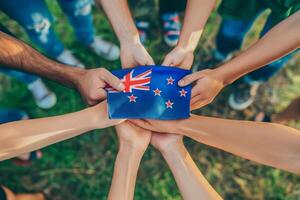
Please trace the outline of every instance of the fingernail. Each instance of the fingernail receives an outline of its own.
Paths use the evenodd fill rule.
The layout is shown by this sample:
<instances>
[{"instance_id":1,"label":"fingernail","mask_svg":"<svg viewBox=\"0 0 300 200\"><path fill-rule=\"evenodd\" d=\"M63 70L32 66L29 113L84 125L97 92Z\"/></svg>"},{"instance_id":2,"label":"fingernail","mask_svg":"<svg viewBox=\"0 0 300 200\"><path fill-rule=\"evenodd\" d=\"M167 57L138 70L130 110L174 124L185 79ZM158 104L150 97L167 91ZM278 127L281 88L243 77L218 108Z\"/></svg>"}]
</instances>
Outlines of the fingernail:
<instances>
[{"instance_id":1,"label":"fingernail","mask_svg":"<svg viewBox=\"0 0 300 200\"><path fill-rule=\"evenodd\" d=\"M184 84L184 80L181 80L178 82L179 86L183 86Z\"/></svg>"},{"instance_id":2,"label":"fingernail","mask_svg":"<svg viewBox=\"0 0 300 200\"><path fill-rule=\"evenodd\" d=\"M125 85L122 83L121 82L118 86L118 89L121 91L125 89Z\"/></svg>"}]
</instances>

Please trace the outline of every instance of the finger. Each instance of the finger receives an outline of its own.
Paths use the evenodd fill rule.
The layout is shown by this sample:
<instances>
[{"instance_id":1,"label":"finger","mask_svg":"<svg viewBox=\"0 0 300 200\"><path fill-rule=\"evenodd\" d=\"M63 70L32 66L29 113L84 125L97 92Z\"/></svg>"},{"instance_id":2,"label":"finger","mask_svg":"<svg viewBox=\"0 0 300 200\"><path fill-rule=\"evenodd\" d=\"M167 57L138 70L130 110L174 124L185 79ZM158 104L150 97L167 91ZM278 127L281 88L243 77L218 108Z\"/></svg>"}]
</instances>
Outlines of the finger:
<instances>
[{"instance_id":1,"label":"finger","mask_svg":"<svg viewBox=\"0 0 300 200\"><path fill-rule=\"evenodd\" d=\"M209 103L205 100L201 101L200 101L196 103L191 105L191 110L195 110L203 107L207 105Z\"/></svg>"},{"instance_id":2,"label":"finger","mask_svg":"<svg viewBox=\"0 0 300 200\"><path fill-rule=\"evenodd\" d=\"M149 55L147 59L146 65L155 65L154 61L150 55Z\"/></svg>"},{"instance_id":3,"label":"finger","mask_svg":"<svg viewBox=\"0 0 300 200\"><path fill-rule=\"evenodd\" d=\"M172 66L172 58L171 60L170 56L167 55L164 60L162 64L164 66Z\"/></svg>"},{"instance_id":4,"label":"finger","mask_svg":"<svg viewBox=\"0 0 300 200\"><path fill-rule=\"evenodd\" d=\"M121 80L115 76L110 72L104 68L99 69L101 70L99 76L100 74L100 79L104 80L104 82L112 87L117 90L122 91L126 88L125 87Z\"/></svg>"},{"instance_id":5,"label":"finger","mask_svg":"<svg viewBox=\"0 0 300 200\"><path fill-rule=\"evenodd\" d=\"M135 125L140 126L138 127L142 127L148 129L149 127L149 125L147 121L146 120L138 119L129 119L131 120L127 120L129 121Z\"/></svg>"},{"instance_id":6,"label":"finger","mask_svg":"<svg viewBox=\"0 0 300 200\"><path fill-rule=\"evenodd\" d=\"M199 77L197 73L192 73L194 74L190 74L182 78L178 83L178 85L182 87L186 86L199 79Z\"/></svg>"},{"instance_id":7,"label":"finger","mask_svg":"<svg viewBox=\"0 0 300 200\"><path fill-rule=\"evenodd\" d=\"M192 105L196 103L201 101L205 101L207 99L205 98L200 94L196 96L191 99L190 104Z\"/></svg>"}]
</instances>

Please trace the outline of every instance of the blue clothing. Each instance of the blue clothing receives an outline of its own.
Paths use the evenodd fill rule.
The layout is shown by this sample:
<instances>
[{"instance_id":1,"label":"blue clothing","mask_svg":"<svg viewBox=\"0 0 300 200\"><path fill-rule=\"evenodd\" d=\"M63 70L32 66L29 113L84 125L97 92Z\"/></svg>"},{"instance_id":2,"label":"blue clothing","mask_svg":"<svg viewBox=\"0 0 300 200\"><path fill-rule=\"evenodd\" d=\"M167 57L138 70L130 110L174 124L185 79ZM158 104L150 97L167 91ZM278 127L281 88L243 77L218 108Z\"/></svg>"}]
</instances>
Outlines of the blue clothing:
<instances>
[{"instance_id":1,"label":"blue clothing","mask_svg":"<svg viewBox=\"0 0 300 200\"><path fill-rule=\"evenodd\" d=\"M50 12L44 0L0 0L0 10L4 12L11 18L18 22L25 30L28 34L31 40L49 56L55 58L63 52L64 48L63 44L60 41L55 34L52 25L54 18ZM94 35L91 11L92 0L58 0L58 2L74 29L77 37L79 41L85 45L89 45L93 41Z\"/></svg>"},{"instance_id":2,"label":"blue clothing","mask_svg":"<svg viewBox=\"0 0 300 200\"><path fill-rule=\"evenodd\" d=\"M0 109L0 124L6 123L14 121L18 121L24 119L24 117L27 117L27 114L24 112L20 110L14 109Z\"/></svg>"},{"instance_id":3,"label":"blue clothing","mask_svg":"<svg viewBox=\"0 0 300 200\"><path fill-rule=\"evenodd\" d=\"M217 52L225 57L234 51L240 49L243 42L244 37L251 27L257 17L260 13L260 12L250 20L236 19L231 19L227 18L222 20L221 24L216 40ZM266 81L284 67L287 62L291 59L295 52L289 54L284 57L265 66L244 76L243 81L247 83L256 82L264 82ZM268 18L260 34L260 38L272 28L272 20L273 18L272 13Z\"/></svg>"}]
</instances>

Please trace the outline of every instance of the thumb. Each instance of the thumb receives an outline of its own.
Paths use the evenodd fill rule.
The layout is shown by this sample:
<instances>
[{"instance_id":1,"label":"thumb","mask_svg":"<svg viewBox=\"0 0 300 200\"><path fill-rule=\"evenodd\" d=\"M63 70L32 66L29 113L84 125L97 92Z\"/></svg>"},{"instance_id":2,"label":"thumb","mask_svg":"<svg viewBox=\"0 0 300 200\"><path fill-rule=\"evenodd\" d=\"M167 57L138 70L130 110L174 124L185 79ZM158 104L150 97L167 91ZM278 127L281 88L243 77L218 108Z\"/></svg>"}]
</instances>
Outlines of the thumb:
<instances>
[{"instance_id":1,"label":"thumb","mask_svg":"<svg viewBox=\"0 0 300 200\"><path fill-rule=\"evenodd\" d=\"M110 72L107 70L103 68L102 67L101 73L99 78L103 80L104 82L112 87L117 90L121 91L125 89L125 87L121 80L115 76Z\"/></svg>"}]
</instances>

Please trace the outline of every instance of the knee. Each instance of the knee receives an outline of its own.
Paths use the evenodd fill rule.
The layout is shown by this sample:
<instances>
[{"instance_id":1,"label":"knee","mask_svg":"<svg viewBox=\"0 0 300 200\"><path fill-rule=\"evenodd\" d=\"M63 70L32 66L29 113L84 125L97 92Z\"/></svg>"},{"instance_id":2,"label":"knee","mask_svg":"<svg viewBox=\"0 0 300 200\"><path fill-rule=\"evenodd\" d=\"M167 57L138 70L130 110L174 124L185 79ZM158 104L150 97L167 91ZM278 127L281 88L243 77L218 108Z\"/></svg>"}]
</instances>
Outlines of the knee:
<instances>
[{"instance_id":1,"label":"knee","mask_svg":"<svg viewBox=\"0 0 300 200\"><path fill-rule=\"evenodd\" d=\"M78 0L75 6L75 11L74 15L77 16L86 16L90 14L91 12L92 5L93 1L89 0L80 0L79 2Z\"/></svg>"},{"instance_id":2,"label":"knee","mask_svg":"<svg viewBox=\"0 0 300 200\"><path fill-rule=\"evenodd\" d=\"M26 28L31 32L33 31L37 36L38 34L38 38L41 43L47 43L48 41L48 37L50 30L51 26L51 22L50 18L44 16L40 13L33 13L31 16L32 24L28 25Z\"/></svg>"}]
</instances>

